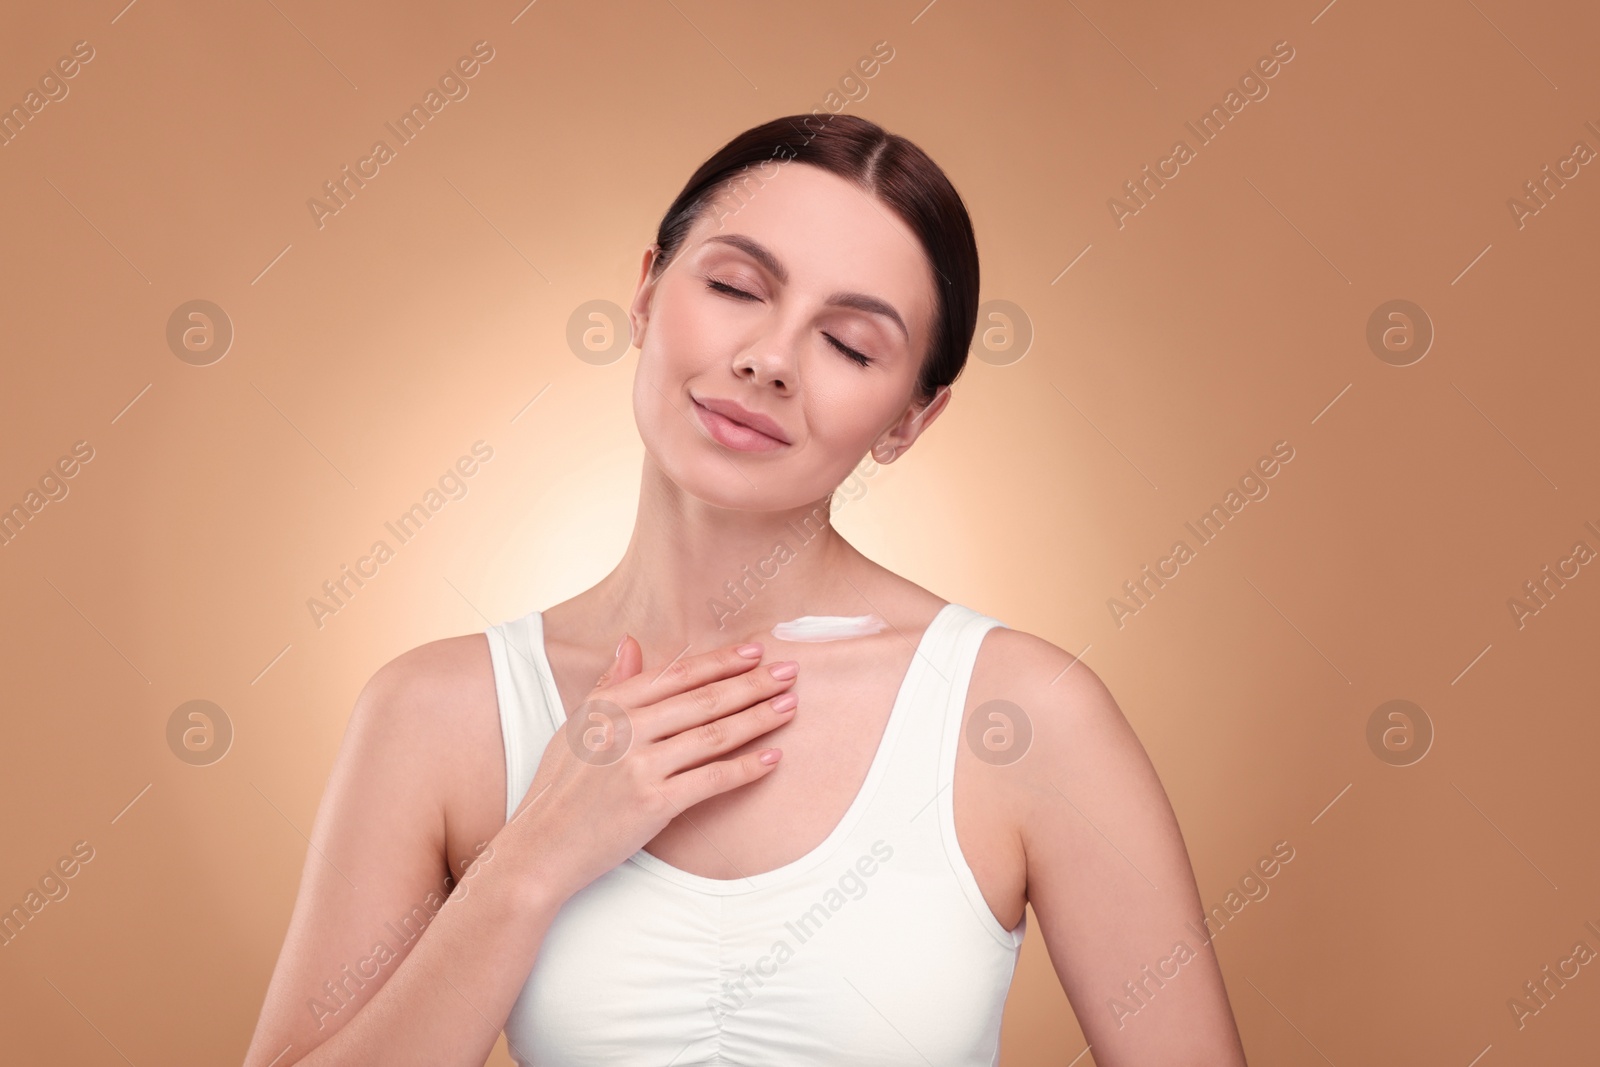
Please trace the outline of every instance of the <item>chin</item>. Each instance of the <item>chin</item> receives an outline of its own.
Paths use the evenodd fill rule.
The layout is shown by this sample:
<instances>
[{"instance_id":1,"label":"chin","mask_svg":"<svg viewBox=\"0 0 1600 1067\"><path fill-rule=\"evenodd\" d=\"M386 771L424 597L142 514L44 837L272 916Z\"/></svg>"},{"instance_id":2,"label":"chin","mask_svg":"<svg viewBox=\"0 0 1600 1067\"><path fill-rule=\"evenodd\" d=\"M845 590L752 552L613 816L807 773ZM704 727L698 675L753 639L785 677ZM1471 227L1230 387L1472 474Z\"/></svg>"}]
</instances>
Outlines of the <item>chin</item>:
<instances>
[{"instance_id":1,"label":"chin","mask_svg":"<svg viewBox=\"0 0 1600 1067\"><path fill-rule=\"evenodd\" d=\"M701 439L693 455L685 455L682 450L673 450L667 454L651 450L651 458L667 477L687 495L709 505L729 510L765 512L795 507L807 502L797 498L794 479L786 477L783 464L758 465L741 463L742 455L738 453L721 453L718 447Z\"/></svg>"},{"instance_id":2,"label":"chin","mask_svg":"<svg viewBox=\"0 0 1600 1067\"><path fill-rule=\"evenodd\" d=\"M665 414L679 425L665 434L641 434L649 461L684 494L707 505L733 511L772 512L804 507L827 494L828 488L807 489L814 473L795 470L796 464L785 459L750 462L751 457L763 455L723 449L686 424L679 416L669 411Z\"/></svg>"}]
</instances>

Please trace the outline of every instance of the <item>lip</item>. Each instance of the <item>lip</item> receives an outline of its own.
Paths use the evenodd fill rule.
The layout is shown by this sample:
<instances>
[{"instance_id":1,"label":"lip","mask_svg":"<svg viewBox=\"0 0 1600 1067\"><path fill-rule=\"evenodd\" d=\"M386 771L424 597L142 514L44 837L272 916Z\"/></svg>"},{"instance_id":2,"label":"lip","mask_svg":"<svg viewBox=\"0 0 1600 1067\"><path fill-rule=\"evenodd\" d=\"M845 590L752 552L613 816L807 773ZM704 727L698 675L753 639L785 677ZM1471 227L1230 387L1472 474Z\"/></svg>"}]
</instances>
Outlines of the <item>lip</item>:
<instances>
[{"instance_id":1,"label":"lip","mask_svg":"<svg viewBox=\"0 0 1600 1067\"><path fill-rule=\"evenodd\" d=\"M751 411L733 401L714 398L698 398L691 396L698 417L714 439L727 447L743 451L765 451L787 446L790 442L780 425L770 417Z\"/></svg>"}]
</instances>

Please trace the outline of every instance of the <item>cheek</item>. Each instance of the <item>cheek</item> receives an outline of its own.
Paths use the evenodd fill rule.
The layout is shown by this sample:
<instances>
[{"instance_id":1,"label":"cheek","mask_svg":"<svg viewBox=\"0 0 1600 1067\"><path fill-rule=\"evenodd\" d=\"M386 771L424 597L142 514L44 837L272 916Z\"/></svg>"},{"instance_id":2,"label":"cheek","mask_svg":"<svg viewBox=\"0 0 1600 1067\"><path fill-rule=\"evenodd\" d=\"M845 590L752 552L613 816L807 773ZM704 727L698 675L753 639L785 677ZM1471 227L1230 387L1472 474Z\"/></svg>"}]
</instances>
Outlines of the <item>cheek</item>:
<instances>
[{"instance_id":1,"label":"cheek","mask_svg":"<svg viewBox=\"0 0 1600 1067\"><path fill-rule=\"evenodd\" d=\"M634 419L642 442L664 467L671 469L704 439L686 393L687 383L696 377L696 369L683 365L681 353L687 350L681 335L664 331L658 336L672 339L670 345L662 345L655 336L647 336L645 348L639 354L632 387L632 400Z\"/></svg>"},{"instance_id":2,"label":"cheek","mask_svg":"<svg viewBox=\"0 0 1600 1067\"><path fill-rule=\"evenodd\" d=\"M633 401L635 417L648 442L650 433L659 432L668 417L680 421L682 417L673 412L673 404L687 402L683 394L685 381L695 374L695 368L688 364L689 353L705 350L691 324L682 313L665 312L659 306L646 332L644 344L639 353L633 385Z\"/></svg>"},{"instance_id":3,"label":"cheek","mask_svg":"<svg viewBox=\"0 0 1600 1067\"><path fill-rule=\"evenodd\" d=\"M655 310L655 320L647 335L647 342L657 362L665 369L692 375L719 360L731 357L734 340L729 333L729 323L718 316L716 306L688 290L683 280L677 287L659 292Z\"/></svg>"},{"instance_id":4,"label":"cheek","mask_svg":"<svg viewBox=\"0 0 1600 1067\"><path fill-rule=\"evenodd\" d=\"M877 395L863 382L868 373L852 365L830 367L823 361L815 361L821 365L811 373L806 382L806 401L807 423L820 446L851 466L870 448L893 415L881 397Z\"/></svg>"}]
</instances>

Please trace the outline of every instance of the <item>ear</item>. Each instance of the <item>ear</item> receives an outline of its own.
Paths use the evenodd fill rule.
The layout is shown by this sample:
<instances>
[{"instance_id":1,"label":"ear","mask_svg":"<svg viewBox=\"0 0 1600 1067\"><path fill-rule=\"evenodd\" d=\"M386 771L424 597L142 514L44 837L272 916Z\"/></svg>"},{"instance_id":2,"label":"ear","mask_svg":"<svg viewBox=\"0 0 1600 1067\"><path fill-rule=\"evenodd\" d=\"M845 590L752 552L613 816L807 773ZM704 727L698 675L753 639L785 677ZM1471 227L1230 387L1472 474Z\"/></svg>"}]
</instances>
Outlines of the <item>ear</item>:
<instances>
[{"instance_id":1,"label":"ear","mask_svg":"<svg viewBox=\"0 0 1600 1067\"><path fill-rule=\"evenodd\" d=\"M645 332L648 322L651 301L657 280L650 277L650 271L660 248L653 244L645 249L642 257L640 273L635 295L629 308L630 332L630 344L637 349L642 349Z\"/></svg>"},{"instance_id":2,"label":"ear","mask_svg":"<svg viewBox=\"0 0 1600 1067\"><path fill-rule=\"evenodd\" d=\"M910 404L897 422L879 438L872 451L873 458L881 463L891 462L910 447L920 434L928 428L948 405L951 393L949 385L938 387L932 400L920 408L915 402Z\"/></svg>"}]
</instances>

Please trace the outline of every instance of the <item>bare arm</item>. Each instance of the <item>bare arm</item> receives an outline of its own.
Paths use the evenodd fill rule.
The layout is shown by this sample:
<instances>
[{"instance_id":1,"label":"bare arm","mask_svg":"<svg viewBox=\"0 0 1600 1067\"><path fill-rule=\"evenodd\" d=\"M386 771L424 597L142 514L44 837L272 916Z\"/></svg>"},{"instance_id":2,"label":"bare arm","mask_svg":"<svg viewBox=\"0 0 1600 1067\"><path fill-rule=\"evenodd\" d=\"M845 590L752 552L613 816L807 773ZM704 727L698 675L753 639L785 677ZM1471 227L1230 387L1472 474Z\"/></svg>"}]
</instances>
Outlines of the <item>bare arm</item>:
<instances>
[{"instance_id":1,"label":"bare arm","mask_svg":"<svg viewBox=\"0 0 1600 1067\"><path fill-rule=\"evenodd\" d=\"M566 899L652 839L677 812L771 772L757 750L734 759L714 759L789 720L770 700L792 686L729 648L677 660L665 671L643 673L635 641L591 692L628 721L631 738L621 759L586 759L563 732L548 743L527 795L445 897L445 805L452 756L484 715L484 693L470 690L489 679L487 645L475 635L421 646L378 671L359 697L315 824L296 907L244 1067L422 1064L443 1067L483 1064L531 970L546 932ZM587 716L577 716L587 738L597 731Z\"/></svg>"},{"instance_id":2,"label":"bare arm","mask_svg":"<svg viewBox=\"0 0 1600 1067\"><path fill-rule=\"evenodd\" d=\"M463 666L488 671L487 647L468 652L457 640L428 644L399 657L376 672L358 698L314 825L297 902L245 1064L249 1067L369 1063L483 1064L560 902L540 892L540 874L526 863L527 849L494 835L452 889L448 881L440 754L471 733L470 715L482 712L483 692L462 691Z\"/></svg>"},{"instance_id":3,"label":"bare arm","mask_svg":"<svg viewBox=\"0 0 1600 1067\"><path fill-rule=\"evenodd\" d=\"M1245 1067L1246 1061L1216 956L1207 936L1196 882L1176 817L1147 753L1101 680L1081 661L1062 676L1072 657L1037 638L1019 701L1034 726L1033 748L1016 765L1026 797L1024 827L1028 896L1040 923L1052 963L1100 1067L1127 1067L1155 1063L1180 1067Z\"/></svg>"}]
</instances>

